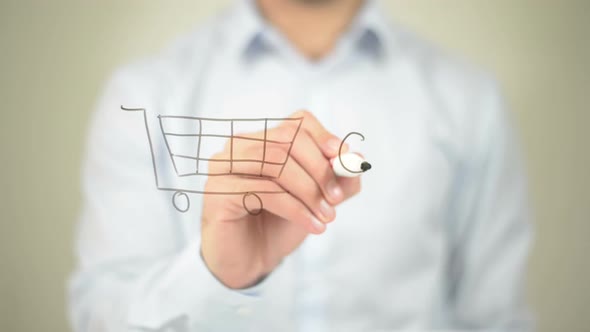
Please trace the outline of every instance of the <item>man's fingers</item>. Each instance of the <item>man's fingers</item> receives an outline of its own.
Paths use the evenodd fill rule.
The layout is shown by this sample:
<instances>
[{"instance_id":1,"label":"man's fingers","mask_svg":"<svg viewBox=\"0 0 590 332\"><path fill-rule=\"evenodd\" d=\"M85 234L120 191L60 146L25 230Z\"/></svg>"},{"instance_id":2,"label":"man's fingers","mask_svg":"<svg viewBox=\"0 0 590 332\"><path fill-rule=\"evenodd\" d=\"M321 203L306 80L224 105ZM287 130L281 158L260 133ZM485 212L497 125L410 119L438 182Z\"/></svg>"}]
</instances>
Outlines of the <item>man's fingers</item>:
<instances>
[{"instance_id":1,"label":"man's fingers","mask_svg":"<svg viewBox=\"0 0 590 332\"><path fill-rule=\"evenodd\" d=\"M326 225L308 209L306 205L297 198L291 193L286 191L277 183L269 179L251 178L247 178L239 176L229 176L225 177L218 177L212 178L207 182L206 191L210 193L226 193L224 194L205 194L205 199L210 206L219 206L219 211L227 211L228 216L216 216L221 220L232 220L246 216L247 213L256 214L262 209L280 217L281 218L299 225L307 231L315 234L319 234L325 231Z\"/></svg>"},{"instance_id":2,"label":"man's fingers","mask_svg":"<svg viewBox=\"0 0 590 332\"><path fill-rule=\"evenodd\" d=\"M288 192L305 204L309 210L313 212L318 218L325 222L333 221L335 214L332 204L325 197L324 192L316 180L311 176L309 171L304 169L296 159L290 158L284 165L274 164L268 164L269 160L274 160L286 157L284 149L276 148L271 148L266 151L267 164L262 164L258 162L234 162L232 174L239 175L264 176L267 181L271 180L279 184L281 189ZM309 143L313 146L309 148L320 155L321 163L325 163L323 172L328 173L334 186L338 186L335 177L331 171L329 165L321 155L314 143ZM229 173L229 166L227 162L214 162L210 168L213 173ZM238 160L245 160L249 157L240 154ZM338 188L340 197L337 198L342 200L343 196L342 190ZM243 191L263 190L256 188L251 189L240 189ZM313 164L313 160L307 161L317 169L319 167ZM249 153L250 148L243 151ZM282 168L281 176L278 175ZM307 140L312 140L308 136Z\"/></svg>"},{"instance_id":3,"label":"man's fingers","mask_svg":"<svg viewBox=\"0 0 590 332\"><path fill-rule=\"evenodd\" d=\"M300 225L309 232L315 234L322 234L326 229L326 225L322 222L311 212L307 208L303 203L293 196L287 193L283 194L265 195L262 199L264 203L264 209L278 216L291 222L294 222Z\"/></svg>"},{"instance_id":4,"label":"man's fingers","mask_svg":"<svg viewBox=\"0 0 590 332\"><path fill-rule=\"evenodd\" d=\"M270 177L280 182L290 190L289 185L300 186L304 183L314 190L319 189L329 204L334 205L339 203L343 200L344 196L329 161L325 158L320 149L311 137L308 132L302 130L293 144L293 148L289 151L287 145L267 142L266 146L257 141L234 142L234 161L232 165L232 173L238 175L249 174L255 176L261 176ZM210 162L212 172L223 173L229 172L230 162ZM268 136L279 139L284 139L284 128L276 128L268 131ZM229 160L228 150L218 158L222 160ZM297 172L286 172L286 168L297 169ZM250 137L259 137L261 133L254 133ZM309 183L305 180L310 179L314 180ZM307 204L307 200L301 199ZM299 198L304 197L297 194Z\"/></svg>"},{"instance_id":5,"label":"man's fingers","mask_svg":"<svg viewBox=\"0 0 590 332\"><path fill-rule=\"evenodd\" d=\"M311 212L312 211L322 222L329 222L333 220L335 216L335 211L331 204L325 199L322 191L315 181L299 164L296 160L291 159L286 165L282 176L274 181L280 184L283 188L305 204Z\"/></svg>"},{"instance_id":6,"label":"man's fingers","mask_svg":"<svg viewBox=\"0 0 590 332\"><path fill-rule=\"evenodd\" d=\"M298 137L290 154L314 180L322 191L327 200L332 204L336 204L342 201L343 197L343 193L338 183L335 175L330 164L329 160L325 158L320 149L311 137L308 132L302 132Z\"/></svg>"},{"instance_id":7,"label":"man's fingers","mask_svg":"<svg viewBox=\"0 0 590 332\"><path fill-rule=\"evenodd\" d=\"M279 184L281 189L286 191L318 219L325 222L333 220L335 214L333 206L356 194L360 189L360 179L339 179L334 173L327 156L336 156L340 145L340 140L328 132L310 112L301 111L293 114L291 118L302 117L301 128L298 121L291 120L285 121L277 127L269 128L265 131L252 133L240 133L233 138L222 152L209 161L209 170L215 173L240 175L242 176L263 177L267 180L272 180ZM254 188L246 191L256 191L261 189ZM255 197L250 197L250 201L254 202ZM343 151L347 150L347 146L343 145Z\"/></svg>"}]
</instances>

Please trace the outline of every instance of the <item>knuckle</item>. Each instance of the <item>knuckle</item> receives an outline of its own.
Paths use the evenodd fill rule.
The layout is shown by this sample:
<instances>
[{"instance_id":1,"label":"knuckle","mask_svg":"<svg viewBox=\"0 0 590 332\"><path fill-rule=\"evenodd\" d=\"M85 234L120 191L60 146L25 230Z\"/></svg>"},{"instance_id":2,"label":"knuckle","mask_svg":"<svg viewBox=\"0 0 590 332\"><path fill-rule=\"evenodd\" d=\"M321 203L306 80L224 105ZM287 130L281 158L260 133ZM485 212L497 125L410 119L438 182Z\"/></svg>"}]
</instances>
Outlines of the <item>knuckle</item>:
<instances>
[{"instance_id":1,"label":"knuckle","mask_svg":"<svg viewBox=\"0 0 590 332\"><path fill-rule=\"evenodd\" d=\"M291 136L290 134L294 125L289 121L285 121L285 123L273 133L273 139L282 142L286 142L290 141Z\"/></svg>"},{"instance_id":2,"label":"knuckle","mask_svg":"<svg viewBox=\"0 0 590 332\"><path fill-rule=\"evenodd\" d=\"M267 148L267 149L265 152L265 158L263 158L267 161L273 161L278 160L279 154L276 148Z\"/></svg>"},{"instance_id":3,"label":"knuckle","mask_svg":"<svg viewBox=\"0 0 590 332\"><path fill-rule=\"evenodd\" d=\"M256 188L257 190L262 191L277 191L281 190L281 188L278 184L273 181L269 180L268 181L264 180L262 181L257 181ZM264 196L264 198L269 201L273 201L269 198L275 198L273 194L269 195L264 195L259 197L263 198Z\"/></svg>"},{"instance_id":4,"label":"knuckle","mask_svg":"<svg viewBox=\"0 0 590 332\"><path fill-rule=\"evenodd\" d=\"M238 151L236 151L239 156L242 157L247 158L251 156L258 156L261 149L262 148L257 145L245 145Z\"/></svg>"},{"instance_id":5,"label":"knuckle","mask_svg":"<svg viewBox=\"0 0 590 332\"><path fill-rule=\"evenodd\" d=\"M313 117L312 113L307 110L299 110L292 114L293 117L301 117L308 118Z\"/></svg>"},{"instance_id":6,"label":"knuckle","mask_svg":"<svg viewBox=\"0 0 590 332\"><path fill-rule=\"evenodd\" d=\"M287 151L286 152L283 148L277 147L267 147L267 149L265 153L265 160L267 161L279 163L288 162L288 158Z\"/></svg>"}]
</instances>

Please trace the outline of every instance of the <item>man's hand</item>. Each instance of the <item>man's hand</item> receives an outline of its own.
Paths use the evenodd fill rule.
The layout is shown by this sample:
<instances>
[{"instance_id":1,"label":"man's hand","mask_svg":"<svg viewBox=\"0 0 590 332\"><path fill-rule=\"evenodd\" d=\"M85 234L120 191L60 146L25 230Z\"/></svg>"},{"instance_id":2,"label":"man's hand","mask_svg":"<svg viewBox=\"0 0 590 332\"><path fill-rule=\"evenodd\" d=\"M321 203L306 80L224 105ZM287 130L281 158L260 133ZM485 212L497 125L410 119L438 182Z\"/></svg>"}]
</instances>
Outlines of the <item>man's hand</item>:
<instances>
[{"instance_id":1,"label":"man's hand","mask_svg":"<svg viewBox=\"0 0 590 332\"><path fill-rule=\"evenodd\" d=\"M286 191L278 194L259 194L264 210L257 216L249 214L244 208L241 195L204 195L201 237L201 248L203 259L213 274L228 287L237 289L251 286L274 269L282 259L296 249L309 233L320 234L326 230L326 224L334 220L336 215L334 207L360 191L360 178L337 178L331 168L329 160L338 154L340 140L326 130L311 113L302 110L291 117L304 117L303 122L291 149L289 158L280 177L271 180L267 179L237 175L227 176L209 176L205 191L230 192L255 191ZM262 155L266 161L285 160L289 153L289 144L268 143L265 148L260 141L240 139L226 145L225 150L211 158L228 160L231 154L234 159L249 160L261 160ZM297 128L293 121L286 121L277 127L266 131L266 139L289 142ZM233 163L232 173L255 174L261 171L261 163ZM209 162L209 173L229 173L228 163ZM276 175L277 166L270 163L262 169L264 175ZM243 137L264 138L263 133L239 134Z\"/></svg>"}]
</instances>

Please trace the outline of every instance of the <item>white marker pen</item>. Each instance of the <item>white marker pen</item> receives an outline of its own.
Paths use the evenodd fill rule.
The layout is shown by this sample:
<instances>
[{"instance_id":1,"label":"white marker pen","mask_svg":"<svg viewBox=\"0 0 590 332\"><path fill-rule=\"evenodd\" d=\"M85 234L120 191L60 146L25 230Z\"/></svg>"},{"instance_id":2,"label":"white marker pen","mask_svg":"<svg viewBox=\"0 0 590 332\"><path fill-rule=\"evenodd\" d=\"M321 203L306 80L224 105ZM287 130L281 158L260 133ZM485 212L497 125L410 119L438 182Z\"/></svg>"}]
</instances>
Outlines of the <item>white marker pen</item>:
<instances>
[{"instance_id":1,"label":"white marker pen","mask_svg":"<svg viewBox=\"0 0 590 332\"><path fill-rule=\"evenodd\" d=\"M370 163L364 160L359 154L350 152L339 155L330 161L332 168L334 172L337 176L346 177L355 177L367 171L372 167Z\"/></svg>"}]
</instances>

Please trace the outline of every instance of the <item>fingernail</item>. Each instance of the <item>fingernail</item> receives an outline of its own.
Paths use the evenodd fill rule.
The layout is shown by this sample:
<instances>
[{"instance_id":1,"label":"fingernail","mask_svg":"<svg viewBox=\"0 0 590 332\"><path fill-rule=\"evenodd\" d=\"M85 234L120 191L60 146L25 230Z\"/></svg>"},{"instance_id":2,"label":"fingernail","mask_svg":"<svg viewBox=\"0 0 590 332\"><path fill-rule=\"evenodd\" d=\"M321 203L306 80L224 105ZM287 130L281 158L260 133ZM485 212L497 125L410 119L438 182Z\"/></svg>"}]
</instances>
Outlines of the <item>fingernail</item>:
<instances>
[{"instance_id":1,"label":"fingernail","mask_svg":"<svg viewBox=\"0 0 590 332\"><path fill-rule=\"evenodd\" d=\"M337 154L340 146L341 142L339 139L335 138L331 138L326 142L326 146L330 153L333 154Z\"/></svg>"},{"instance_id":2,"label":"fingernail","mask_svg":"<svg viewBox=\"0 0 590 332\"><path fill-rule=\"evenodd\" d=\"M315 217L311 217L311 221L313 228L317 231L321 233L322 232L326 229L326 225L320 221L316 218Z\"/></svg>"},{"instance_id":3,"label":"fingernail","mask_svg":"<svg viewBox=\"0 0 590 332\"><path fill-rule=\"evenodd\" d=\"M343 198L343 194L342 190L335 179L332 179L327 185L326 190L329 196L335 201L339 201Z\"/></svg>"},{"instance_id":4,"label":"fingernail","mask_svg":"<svg viewBox=\"0 0 590 332\"><path fill-rule=\"evenodd\" d=\"M322 217L323 221L328 222L329 220L333 218L335 211L333 207L327 202L327 201L323 200L320 203L320 213Z\"/></svg>"}]
</instances>

